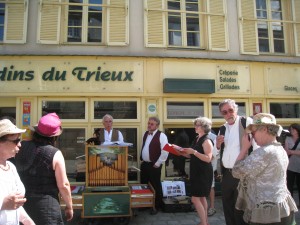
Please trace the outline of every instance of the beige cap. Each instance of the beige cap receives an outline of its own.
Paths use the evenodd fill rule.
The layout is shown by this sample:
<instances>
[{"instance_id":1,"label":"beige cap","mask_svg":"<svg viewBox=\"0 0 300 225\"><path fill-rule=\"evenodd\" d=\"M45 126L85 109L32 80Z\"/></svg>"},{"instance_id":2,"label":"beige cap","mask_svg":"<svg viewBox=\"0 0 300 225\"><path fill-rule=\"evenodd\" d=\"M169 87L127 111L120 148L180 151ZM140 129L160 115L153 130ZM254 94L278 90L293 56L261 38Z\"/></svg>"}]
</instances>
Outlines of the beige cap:
<instances>
[{"instance_id":1,"label":"beige cap","mask_svg":"<svg viewBox=\"0 0 300 225\"><path fill-rule=\"evenodd\" d=\"M14 134L24 133L27 130L25 129L20 129L15 126L11 121L7 119L2 119L4 120L0 120L0 137L5 136L3 135Z\"/></svg>"}]
</instances>

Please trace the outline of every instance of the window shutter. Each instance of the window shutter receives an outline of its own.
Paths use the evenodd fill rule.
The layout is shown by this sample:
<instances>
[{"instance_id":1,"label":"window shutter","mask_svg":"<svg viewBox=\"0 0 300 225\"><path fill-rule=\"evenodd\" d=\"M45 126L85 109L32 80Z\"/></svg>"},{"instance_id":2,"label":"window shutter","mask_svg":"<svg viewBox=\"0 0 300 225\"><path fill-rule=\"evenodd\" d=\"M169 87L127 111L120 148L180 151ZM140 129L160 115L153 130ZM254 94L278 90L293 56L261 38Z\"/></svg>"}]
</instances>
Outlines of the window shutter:
<instances>
[{"instance_id":1,"label":"window shutter","mask_svg":"<svg viewBox=\"0 0 300 225\"><path fill-rule=\"evenodd\" d=\"M210 15L208 15L209 43L209 48L210 50L223 51L228 51L228 26L227 21L226 4L226 0L211 0L207 3L209 3L209 8L208 10Z\"/></svg>"},{"instance_id":2,"label":"window shutter","mask_svg":"<svg viewBox=\"0 0 300 225\"><path fill-rule=\"evenodd\" d=\"M108 24L107 39L108 45L113 45L124 46L129 44L129 36L128 32L129 28L129 11L128 13L129 8L129 4L128 0L110 0L109 6L107 10L107 18Z\"/></svg>"},{"instance_id":3,"label":"window shutter","mask_svg":"<svg viewBox=\"0 0 300 225\"><path fill-rule=\"evenodd\" d=\"M27 29L28 7L28 0L18 0L19 4L9 4L9 2L6 6L6 12L7 16L5 19L5 26L6 30L4 34L4 42L7 43L19 43L21 44L26 43Z\"/></svg>"},{"instance_id":4,"label":"window shutter","mask_svg":"<svg viewBox=\"0 0 300 225\"><path fill-rule=\"evenodd\" d=\"M239 0L239 7L238 11L239 15L239 30L240 42L241 54L247 54L258 55L259 53L258 42L257 23L256 18L256 14L255 1L253 0Z\"/></svg>"},{"instance_id":5,"label":"window shutter","mask_svg":"<svg viewBox=\"0 0 300 225\"><path fill-rule=\"evenodd\" d=\"M294 17L293 19L298 23L294 23L294 27L295 43L296 56L300 56L300 1L298 0L293 0L293 8L294 12L293 13Z\"/></svg>"},{"instance_id":6,"label":"window shutter","mask_svg":"<svg viewBox=\"0 0 300 225\"><path fill-rule=\"evenodd\" d=\"M37 40L38 38L38 43L47 44L58 44L59 42L60 28L61 8L60 4L61 0L40 0L39 9L39 16L38 27L39 27Z\"/></svg>"},{"instance_id":7,"label":"window shutter","mask_svg":"<svg viewBox=\"0 0 300 225\"><path fill-rule=\"evenodd\" d=\"M145 36L145 46L148 47L166 47L166 36L165 32L167 32L166 29L164 18L163 7L163 0L144 0L144 9L145 32L144 30Z\"/></svg>"}]
</instances>

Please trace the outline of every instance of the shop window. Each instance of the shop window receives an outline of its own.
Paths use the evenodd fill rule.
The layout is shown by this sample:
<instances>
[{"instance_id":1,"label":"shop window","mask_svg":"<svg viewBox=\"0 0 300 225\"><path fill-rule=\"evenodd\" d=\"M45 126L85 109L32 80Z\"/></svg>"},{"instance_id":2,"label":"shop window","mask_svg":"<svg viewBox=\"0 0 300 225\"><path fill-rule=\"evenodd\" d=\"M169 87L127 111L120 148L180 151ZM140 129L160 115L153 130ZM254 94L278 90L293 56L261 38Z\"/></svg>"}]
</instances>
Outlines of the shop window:
<instances>
[{"instance_id":1,"label":"shop window","mask_svg":"<svg viewBox=\"0 0 300 225\"><path fill-rule=\"evenodd\" d=\"M129 147L128 148L128 181L138 181L138 169L137 171L138 165L138 151L140 151L140 149L137 149L137 129L135 128L117 128L115 129L119 129L123 136L125 142L131 143L134 145Z\"/></svg>"},{"instance_id":2,"label":"shop window","mask_svg":"<svg viewBox=\"0 0 300 225\"><path fill-rule=\"evenodd\" d=\"M274 115L277 118L300 118L300 103L270 103L270 113Z\"/></svg>"},{"instance_id":3,"label":"shop window","mask_svg":"<svg viewBox=\"0 0 300 225\"><path fill-rule=\"evenodd\" d=\"M86 115L85 108L85 101L42 101L42 115L43 115L54 112L61 118L59 119L85 119Z\"/></svg>"},{"instance_id":4,"label":"shop window","mask_svg":"<svg viewBox=\"0 0 300 225\"><path fill-rule=\"evenodd\" d=\"M85 169L85 129L83 128L67 128L63 127L63 132L59 137L57 143L57 148L61 150L64 156L66 165L66 169L68 177L70 181L71 182L80 181L84 181Z\"/></svg>"},{"instance_id":5,"label":"shop window","mask_svg":"<svg viewBox=\"0 0 300 225\"><path fill-rule=\"evenodd\" d=\"M28 0L17 0L13 1L3 1L6 3L0 3L0 43L25 43L26 41L27 24L28 6Z\"/></svg>"},{"instance_id":6,"label":"shop window","mask_svg":"<svg viewBox=\"0 0 300 225\"><path fill-rule=\"evenodd\" d=\"M115 119L137 119L137 102L135 101L95 101L94 104L94 119L102 119L105 114L110 114Z\"/></svg>"},{"instance_id":7,"label":"shop window","mask_svg":"<svg viewBox=\"0 0 300 225\"><path fill-rule=\"evenodd\" d=\"M222 118L224 117L220 114L219 107L219 101L218 103L214 102L213 101L211 105L212 107L212 118L215 119ZM246 116L246 106L245 102L236 102L236 103L238 106L238 115L241 116Z\"/></svg>"},{"instance_id":8,"label":"shop window","mask_svg":"<svg viewBox=\"0 0 300 225\"><path fill-rule=\"evenodd\" d=\"M107 45L116 45L123 46L128 44L128 0L117 1L101 0L71 0L63 2L56 0L42 0L39 12L39 25L40 27L38 37L39 42L43 44L50 44L69 43Z\"/></svg>"},{"instance_id":9,"label":"shop window","mask_svg":"<svg viewBox=\"0 0 300 225\"><path fill-rule=\"evenodd\" d=\"M0 118L4 117L16 119L16 107L0 107Z\"/></svg>"},{"instance_id":10,"label":"shop window","mask_svg":"<svg viewBox=\"0 0 300 225\"><path fill-rule=\"evenodd\" d=\"M167 119L194 119L200 116L203 116L204 114L204 103L202 102L167 102Z\"/></svg>"}]
</instances>

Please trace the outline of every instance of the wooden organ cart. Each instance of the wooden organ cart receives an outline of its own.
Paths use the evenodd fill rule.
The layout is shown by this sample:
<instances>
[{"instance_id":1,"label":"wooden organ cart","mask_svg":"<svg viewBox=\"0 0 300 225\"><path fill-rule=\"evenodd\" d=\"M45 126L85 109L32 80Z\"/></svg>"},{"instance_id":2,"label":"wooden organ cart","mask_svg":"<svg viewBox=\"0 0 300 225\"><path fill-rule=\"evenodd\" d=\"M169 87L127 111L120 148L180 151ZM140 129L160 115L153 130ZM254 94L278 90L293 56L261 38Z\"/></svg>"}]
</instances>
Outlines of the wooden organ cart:
<instances>
[{"instance_id":1,"label":"wooden organ cart","mask_svg":"<svg viewBox=\"0 0 300 225\"><path fill-rule=\"evenodd\" d=\"M128 224L131 216L131 193L128 184L128 146L122 146L86 145L85 155L86 163L86 182L85 189L82 194L82 218L96 218L113 217L116 224Z\"/></svg>"}]
</instances>

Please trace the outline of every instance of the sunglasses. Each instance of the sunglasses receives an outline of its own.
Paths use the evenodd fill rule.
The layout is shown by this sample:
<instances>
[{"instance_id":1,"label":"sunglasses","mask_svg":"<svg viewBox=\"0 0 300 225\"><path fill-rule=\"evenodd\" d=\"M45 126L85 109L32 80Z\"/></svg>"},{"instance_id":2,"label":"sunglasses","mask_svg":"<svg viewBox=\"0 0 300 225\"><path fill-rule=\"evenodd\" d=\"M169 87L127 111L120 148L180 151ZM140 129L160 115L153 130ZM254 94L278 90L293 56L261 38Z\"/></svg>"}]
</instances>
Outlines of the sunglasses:
<instances>
[{"instance_id":1,"label":"sunglasses","mask_svg":"<svg viewBox=\"0 0 300 225\"><path fill-rule=\"evenodd\" d=\"M230 109L232 108L228 109L228 111L225 110L221 111L221 114L225 116L226 115L229 113L234 113L234 109Z\"/></svg>"},{"instance_id":2,"label":"sunglasses","mask_svg":"<svg viewBox=\"0 0 300 225\"><path fill-rule=\"evenodd\" d=\"M4 141L10 142L15 144L16 146L21 140L19 137L18 139L12 140L8 139L4 139Z\"/></svg>"}]
</instances>

